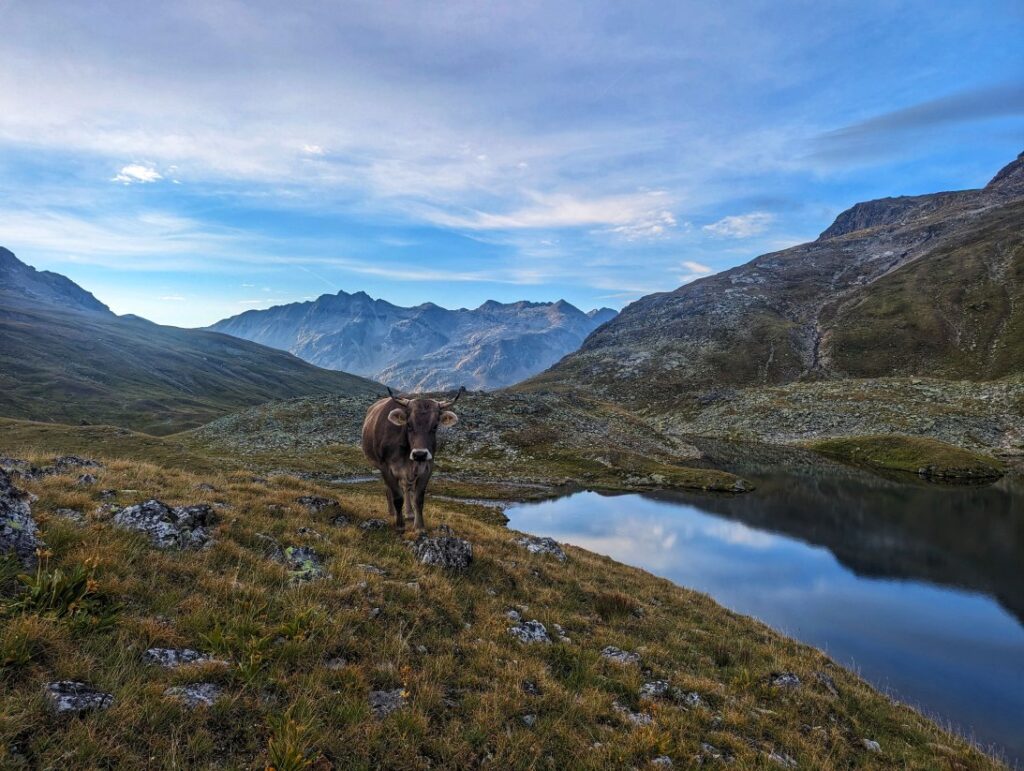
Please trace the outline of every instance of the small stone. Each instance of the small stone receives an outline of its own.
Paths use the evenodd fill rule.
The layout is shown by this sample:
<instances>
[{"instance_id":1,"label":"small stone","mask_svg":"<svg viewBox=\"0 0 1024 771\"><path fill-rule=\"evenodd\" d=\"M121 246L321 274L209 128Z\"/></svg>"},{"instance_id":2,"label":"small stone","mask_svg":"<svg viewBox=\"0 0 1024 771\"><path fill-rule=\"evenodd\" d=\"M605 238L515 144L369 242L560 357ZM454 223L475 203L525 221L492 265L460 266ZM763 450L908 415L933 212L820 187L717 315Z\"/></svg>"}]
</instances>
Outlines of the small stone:
<instances>
[{"instance_id":1,"label":"small stone","mask_svg":"<svg viewBox=\"0 0 1024 771\"><path fill-rule=\"evenodd\" d=\"M714 759L720 759L722 756L722 752L717 747L706 742L702 742L700 746L702 754L710 757Z\"/></svg>"},{"instance_id":2,"label":"small stone","mask_svg":"<svg viewBox=\"0 0 1024 771\"><path fill-rule=\"evenodd\" d=\"M379 567L369 564L358 563L357 566L358 567L365 572L376 575L384 575L385 571Z\"/></svg>"},{"instance_id":3,"label":"small stone","mask_svg":"<svg viewBox=\"0 0 1024 771\"><path fill-rule=\"evenodd\" d=\"M525 714L520 716L520 721L528 727L532 727L536 722L537 718L537 714Z\"/></svg>"},{"instance_id":4,"label":"small stone","mask_svg":"<svg viewBox=\"0 0 1024 771\"><path fill-rule=\"evenodd\" d=\"M527 643L550 643L551 641L546 628L542 623L536 620L521 622L509 628L508 632L522 642Z\"/></svg>"},{"instance_id":5,"label":"small stone","mask_svg":"<svg viewBox=\"0 0 1024 771\"><path fill-rule=\"evenodd\" d=\"M797 761L788 754L774 751L768 754L768 759L778 765L785 768L793 769L798 767Z\"/></svg>"},{"instance_id":6,"label":"small stone","mask_svg":"<svg viewBox=\"0 0 1024 771\"><path fill-rule=\"evenodd\" d=\"M47 683L44 689L51 710L58 714L71 713L79 713L96 709L107 709L113 702L113 694L102 692L82 682L67 680Z\"/></svg>"},{"instance_id":7,"label":"small stone","mask_svg":"<svg viewBox=\"0 0 1024 771\"><path fill-rule=\"evenodd\" d=\"M771 683L774 687L790 689L800 687L801 681L797 675L791 672L786 672L772 675Z\"/></svg>"},{"instance_id":8,"label":"small stone","mask_svg":"<svg viewBox=\"0 0 1024 771\"><path fill-rule=\"evenodd\" d=\"M521 615L518 611L514 609L509 609L505 614L507 618L513 621L517 621L517 622L521 620Z\"/></svg>"},{"instance_id":9,"label":"small stone","mask_svg":"<svg viewBox=\"0 0 1024 771\"><path fill-rule=\"evenodd\" d=\"M197 490L207 492L215 492L216 488L211 484L203 482L205 483L199 483L196 487Z\"/></svg>"},{"instance_id":10,"label":"small stone","mask_svg":"<svg viewBox=\"0 0 1024 771\"><path fill-rule=\"evenodd\" d=\"M466 570L473 561L473 548L471 543L465 540L447 535L433 538L422 536L411 545L413 552L422 564L437 567L454 572L461 572Z\"/></svg>"},{"instance_id":11,"label":"small stone","mask_svg":"<svg viewBox=\"0 0 1024 771\"><path fill-rule=\"evenodd\" d=\"M640 689L639 695L642 700L653 700L666 697L669 693L670 687L669 682L662 680L655 680L643 684Z\"/></svg>"},{"instance_id":12,"label":"small stone","mask_svg":"<svg viewBox=\"0 0 1024 771\"><path fill-rule=\"evenodd\" d=\"M815 677L818 683L820 683L831 695L835 696L839 695L838 689L832 677L826 673L820 671L815 673Z\"/></svg>"},{"instance_id":13,"label":"small stone","mask_svg":"<svg viewBox=\"0 0 1024 771\"><path fill-rule=\"evenodd\" d=\"M214 683L199 683L180 686L175 686L164 690L164 696L178 700L190 709L212 706L221 695L222 689Z\"/></svg>"},{"instance_id":14,"label":"small stone","mask_svg":"<svg viewBox=\"0 0 1024 771\"><path fill-rule=\"evenodd\" d=\"M341 657L337 657L330 659L326 662L326 666L329 670L336 671L340 670L346 667L348 664L347 660Z\"/></svg>"},{"instance_id":15,"label":"small stone","mask_svg":"<svg viewBox=\"0 0 1024 771\"><path fill-rule=\"evenodd\" d=\"M331 519L330 521L333 526L340 527L348 526L351 523L349 518L343 514L339 514Z\"/></svg>"},{"instance_id":16,"label":"small stone","mask_svg":"<svg viewBox=\"0 0 1024 771\"><path fill-rule=\"evenodd\" d=\"M688 707L693 708L700 707L703 703L702 699L699 693L691 691L683 694L680 700Z\"/></svg>"},{"instance_id":17,"label":"small stone","mask_svg":"<svg viewBox=\"0 0 1024 771\"><path fill-rule=\"evenodd\" d=\"M421 655L425 655L428 653L428 649L423 645L417 645L416 648L417 652Z\"/></svg>"},{"instance_id":18,"label":"small stone","mask_svg":"<svg viewBox=\"0 0 1024 771\"><path fill-rule=\"evenodd\" d=\"M567 557L561 547L554 539L547 537L540 537L525 535L514 541L516 544L524 548L531 554L547 554L553 556L560 562L565 562Z\"/></svg>"},{"instance_id":19,"label":"small stone","mask_svg":"<svg viewBox=\"0 0 1024 771\"><path fill-rule=\"evenodd\" d=\"M309 495L305 495L295 499L298 503L304 506L312 513L317 513L331 507L339 505L336 500L319 496Z\"/></svg>"},{"instance_id":20,"label":"small stone","mask_svg":"<svg viewBox=\"0 0 1024 771\"><path fill-rule=\"evenodd\" d=\"M634 725L639 726L647 726L653 724L653 718L650 714L641 712L635 712L617 701L613 703L613 709L623 715L624 718Z\"/></svg>"},{"instance_id":21,"label":"small stone","mask_svg":"<svg viewBox=\"0 0 1024 771\"><path fill-rule=\"evenodd\" d=\"M114 499L117 495L117 490L111 489L104 489L100 491L99 496L101 500L108 501Z\"/></svg>"},{"instance_id":22,"label":"small stone","mask_svg":"<svg viewBox=\"0 0 1024 771\"><path fill-rule=\"evenodd\" d=\"M216 660L207 654L188 648L179 649L161 648L151 648L144 652L143 657L146 662L158 665L167 668L175 668L196 663L211 663L226 664L227 662Z\"/></svg>"},{"instance_id":23,"label":"small stone","mask_svg":"<svg viewBox=\"0 0 1024 771\"><path fill-rule=\"evenodd\" d=\"M370 610L368 615L370 619L376 619L381 613L381 607L375 607Z\"/></svg>"},{"instance_id":24,"label":"small stone","mask_svg":"<svg viewBox=\"0 0 1024 771\"><path fill-rule=\"evenodd\" d=\"M542 695L541 689L539 687L536 683L530 680L526 680L522 682L521 687L522 691L527 694L533 696L538 696Z\"/></svg>"},{"instance_id":25,"label":"small stone","mask_svg":"<svg viewBox=\"0 0 1024 771\"><path fill-rule=\"evenodd\" d=\"M385 529L389 526L387 524L383 519L373 518L365 521L360 524L360 528L366 531L377 531Z\"/></svg>"},{"instance_id":26,"label":"small stone","mask_svg":"<svg viewBox=\"0 0 1024 771\"><path fill-rule=\"evenodd\" d=\"M876 741L870 739L864 738L862 741L864 747L867 751L875 753L881 753L881 748L880 744Z\"/></svg>"},{"instance_id":27,"label":"small stone","mask_svg":"<svg viewBox=\"0 0 1024 771\"><path fill-rule=\"evenodd\" d=\"M619 664L634 664L639 663L640 657L638 653L625 651L614 646L607 646L601 652L602 657Z\"/></svg>"},{"instance_id":28,"label":"small stone","mask_svg":"<svg viewBox=\"0 0 1024 771\"><path fill-rule=\"evenodd\" d=\"M95 475L87 473L79 476L77 480L76 484L80 486L88 486L96 483L97 479Z\"/></svg>"},{"instance_id":29,"label":"small stone","mask_svg":"<svg viewBox=\"0 0 1024 771\"><path fill-rule=\"evenodd\" d=\"M369 701L371 709L375 717L382 718L403 707L407 702L407 692L402 688L396 688L398 689L371 691L369 695Z\"/></svg>"},{"instance_id":30,"label":"small stone","mask_svg":"<svg viewBox=\"0 0 1024 771\"><path fill-rule=\"evenodd\" d=\"M655 766L662 767L673 767L673 762L671 758L665 755L661 755L652 759L651 763Z\"/></svg>"}]
</instances>

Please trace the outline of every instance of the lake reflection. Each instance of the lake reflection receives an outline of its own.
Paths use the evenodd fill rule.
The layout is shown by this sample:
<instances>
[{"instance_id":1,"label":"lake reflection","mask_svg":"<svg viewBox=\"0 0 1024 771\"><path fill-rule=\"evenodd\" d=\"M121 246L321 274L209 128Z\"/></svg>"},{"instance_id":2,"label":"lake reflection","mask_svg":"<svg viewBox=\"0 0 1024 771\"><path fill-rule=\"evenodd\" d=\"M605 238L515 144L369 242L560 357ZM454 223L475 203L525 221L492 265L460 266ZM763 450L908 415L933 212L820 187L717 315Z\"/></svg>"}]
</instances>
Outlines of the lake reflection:
<instances>
[{"instance_id":1,"label":"lake reflection","mask_svg":"<svg viewBox=\"0 0 1024 771\"><path fill-rule=\"evenodd\" d=\"M636 495L604 496L589 491L537 504L524 504L507 510L511 527L568 542L643 568L683 586L706 592L728 608L757 617L780 631L819 647L882 689L986 744L996 744L1012 759L1024 759L1024 629L1019 618L1022 609L1024 524L1018 491L1008 487L950 490L860 478L786 477L759 478L759 490L746 496L730 497L667 494L654 497Z\"/></svg>"}]
</instances>

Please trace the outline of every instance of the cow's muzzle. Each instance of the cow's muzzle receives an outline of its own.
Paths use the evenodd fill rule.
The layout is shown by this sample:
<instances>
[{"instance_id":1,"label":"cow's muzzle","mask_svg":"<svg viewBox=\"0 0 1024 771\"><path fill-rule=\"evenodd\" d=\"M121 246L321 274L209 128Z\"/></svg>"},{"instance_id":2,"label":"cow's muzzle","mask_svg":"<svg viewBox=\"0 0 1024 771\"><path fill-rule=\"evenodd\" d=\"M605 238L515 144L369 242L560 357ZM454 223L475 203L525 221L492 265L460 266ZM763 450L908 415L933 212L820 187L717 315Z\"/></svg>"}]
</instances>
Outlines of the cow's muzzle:
<instances>
[{"instance_id":1,"label":"cow's muzzle","mask_svg":"<svg viewBox=\"0 0 1024 771\"><path fill-rule=\"evenodd\" d=\"M410 454L410 460L418 462L424 462L432 459L432 453L426 449L413 449Z\"/></svg>"}]
</instances>

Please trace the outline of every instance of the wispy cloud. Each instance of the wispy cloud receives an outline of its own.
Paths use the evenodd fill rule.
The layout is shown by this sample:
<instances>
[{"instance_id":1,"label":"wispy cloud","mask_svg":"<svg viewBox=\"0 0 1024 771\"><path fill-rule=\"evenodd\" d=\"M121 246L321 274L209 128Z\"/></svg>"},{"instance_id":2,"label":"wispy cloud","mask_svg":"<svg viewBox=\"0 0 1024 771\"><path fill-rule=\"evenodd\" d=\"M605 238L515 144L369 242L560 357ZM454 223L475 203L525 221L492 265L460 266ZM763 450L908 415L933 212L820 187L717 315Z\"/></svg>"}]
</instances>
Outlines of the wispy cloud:
<instances>
[{"instance_id":1,"label":"wispy cloud","mask_svg":"<svg viewBox=\"0 0 1024 771\"><path fill-rule=\"evenodd\" d=\"M816 155L828 158L841 158L856 155L876 154L898 147L905 147L914 137L946 126L1014 116L1024 116L1024 80L967 89L884 113L850 125L821 134L815 139Z\"/></svg>"},{"instance_id":2,"label":"wispy cloud","mask_svg":"<svg viewBox=\"0 0 1024 771\"><path fill-rule=\"evenodd\" d=\"M680 283L685 284L709 275L715 272L713 268L702 263L690 260L685 260L680 264L686 271L679 276Z\"/></svg>"},{"instance_id":3,"label":"wispy cloud","mask_svg":"<svg viewBox=\"0 0 1024 771\"><path fill-rule=\"evenodd\" d=\"M152 183L164 178L155 168L139 164L130 164L122 167L118 173L110 181L119 182L124 184L147 183Z\"/></svg>"},{"instance_id":4,"label":"wispy cloud","mask_svg":"<svg viewBox=\"0 0 1024 771\"><path fill-rule=\"evenodd\" d=\"M703 226L703 230L716 237L733 238L749 238L762 233L774 222L774 215L761 211L740 215L732 215L724 217L713 223Z\"/></svg>"}]
</instances>

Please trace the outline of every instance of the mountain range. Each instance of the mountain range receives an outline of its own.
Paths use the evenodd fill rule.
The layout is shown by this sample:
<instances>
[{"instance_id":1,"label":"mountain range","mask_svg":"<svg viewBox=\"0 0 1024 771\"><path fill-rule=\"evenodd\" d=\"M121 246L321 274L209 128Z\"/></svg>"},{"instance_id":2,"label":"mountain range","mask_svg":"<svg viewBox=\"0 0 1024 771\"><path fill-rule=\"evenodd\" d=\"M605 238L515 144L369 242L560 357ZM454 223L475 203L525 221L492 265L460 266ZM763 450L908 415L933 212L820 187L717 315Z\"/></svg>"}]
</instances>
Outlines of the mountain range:
<instances>
[{"instance_id":1,"label":"mountain range","mask_svg":"<svg viewBox=\"0 0 1024 771\"><path fill-rule=\"evenodd\" d=\"M590 335L578 351L520 387L525 390L579 390L653 414L669 413L712 401L723 389L752 388L797 382L902 376L985 382L1024 372L1024 152L981 189L888 198L858 204L845 211L814 241L757 257L748 263L666 292L645 296Z\"/></svg>"},{"instance_id":2,"label":"mountain range","mask_svg":"<svg viewBox=\"0 0 1024 771\"><path fill-rule=\"evenodd\" d=\"M288 304L264 310L252 310L213 324L209 329L284 350L318 366L369 377L408 392L444 390L464 385L471 389L493 389L507 386L541 372L577 348L588 335L617 314L606 307L586 314L564 300L548 303L488 301L474 309L448 310L430 302L407 309L357 291L354 295L342 291L335 295L324 295L313 301Z\"/></svg>"},{"instance_id":3,"label":"mountain range","mask_svg":"<svg viewBox=\"0 0 1024 771\"><path fill-rule=\"evenodd\" d=\"M36 270L18 260L12 252L0 246L0 415L39 421L111 423L161 435L197 426L223 414L271 400L318 394L378 394L381 389L376 383L349 374L319 369L288 354L218 333L161 326L134 316L117 316L95 297L61 274Z\"/></svg>"}]
</instances>

